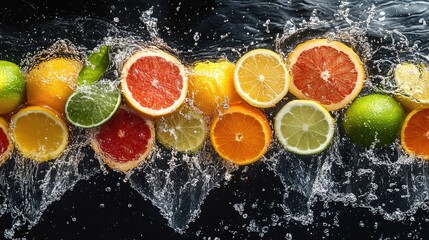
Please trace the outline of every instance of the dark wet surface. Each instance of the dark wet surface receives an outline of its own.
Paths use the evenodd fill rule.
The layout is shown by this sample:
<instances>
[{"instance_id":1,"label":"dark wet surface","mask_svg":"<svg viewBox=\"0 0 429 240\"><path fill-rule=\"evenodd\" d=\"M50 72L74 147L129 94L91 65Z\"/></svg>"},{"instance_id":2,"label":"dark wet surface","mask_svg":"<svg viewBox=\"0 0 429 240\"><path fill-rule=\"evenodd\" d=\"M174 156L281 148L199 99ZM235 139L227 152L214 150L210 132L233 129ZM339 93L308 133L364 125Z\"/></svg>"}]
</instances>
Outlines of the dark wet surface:
<instances>
[{"instance_id":1,"label":"dark wet surface","mask_svg":"<svg viewBox=\"0 0 429 240\"><path fill-rule=\"evenodd\" d=\"M175 232L150 199L144 198L125 179L124 175L113 171L95 171L89 179L82 180L48 206L38 223L29 230L25 226L17 230L15 236L30 239L429 239L429 213L423 207L399 220L384 220L394 214L397 207L402 213L426 201L425 192L427 173L428 165L419 163L395 165L398 157L394 147L365 155L361 149L345 144L334 145L323 157L303 158L284 153L268 155L270 159L232 172L231 180L212 185L194 221L181 233ZM161 41L177 51L179 58L187 64L198 60L225 57L233 61L248 50L256 48L267 48L287 53L300 41L333 33L353 46L366 61L370 79L377 85L396 62L427 60L428 44L429 3L425 1L250 1L153 1L122 0L118 1L21 1L4 5L0 20L0 58L19 63L38 50L46 48L59 39L68 39L81 51L88 52L107 38L133 37L145 41ZM328 193L341 193L340 196L320 200L312 199L325 197L316 184L329 183ZM11 228L12 218L6 213L0 218L2 230ZM409 197L401 199L404 184L412 189ZM309 213L313 214L311 223L293 218L307 217ZM156 20L156 28L148 28L147 18ZM378 201L367 201L369 192L378 196ZM346 193L352 193L357 199L350 204ZM276 109L270 109L266 113L272 117ZM152 7L153 14L144 14ZM379 213L379 207L389 214ZM363 91L369 92L373 90L370 86ZM329 171L325 173L324 166L329 166Z\"/></svg>"}]
</instances>

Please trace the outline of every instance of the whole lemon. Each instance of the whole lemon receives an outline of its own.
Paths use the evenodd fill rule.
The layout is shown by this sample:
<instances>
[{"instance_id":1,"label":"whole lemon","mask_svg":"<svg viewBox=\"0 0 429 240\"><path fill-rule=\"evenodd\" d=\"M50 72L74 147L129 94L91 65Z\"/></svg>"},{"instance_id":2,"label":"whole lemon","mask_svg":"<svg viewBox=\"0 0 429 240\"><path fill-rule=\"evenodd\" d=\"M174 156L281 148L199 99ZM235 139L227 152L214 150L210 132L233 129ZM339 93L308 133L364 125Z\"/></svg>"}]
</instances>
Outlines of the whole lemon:
<instances>
[{"instance_id":1,"label":"whole lemon","mask_svg":"<svg viewBox=\"0 0 429 240\"><path fill-rule=\"evenodd\" d=\"M14 63L7 61L1 60L0 63L0 115L11 113L14 110L22 103L25 91L25 80L22 74L20 67Z\"/></svg>"},{"instance_id":2,"label":"whole lemon","mask_svg":"<svg viewBox=\"0 0 429 240\"><path fill-rule=\"evenodd\" d=\"M215 61L196 62L191 68L191 73L189 77L189 88L188 93L193 100L196 107L206 114L211 116L216 114L217 110L222 110L222 107L231 104L235 104L242 101L240 97L235 90L233 82L233 78L235 66L234 64L225 59Z\"/></svg>"},{"instance_id":3,"label":"whole lemon","mask_svg":"<svg viewBox=\"0 0 429 240\"><path fill-rule=\"evenodd\" d=\"M65 104L68 98L73 92L76 86L79 73L82 67L82 63L74 59L62 58L54 58L42 62L33 67L26 76L27 84L27 102L31 105L46 106L51 108L57 112L57 113L64 114L64 110Z\"/></svg>"},{"instance_id":4,"label":"whole lemon","mask_svg":"<svg viewBox=\"0 0 429 240\"><path fill-rule=\"evenodd\" d=\"M345 132L352 142L364 147L369 147L374 144L377 147L385 146L393 142L397 137L405 116L405 112L400 104L391 96L380 94L371 94L366 96L358 98L350 105L346 111L342 121Z\"/></svg>"}]
</instances>

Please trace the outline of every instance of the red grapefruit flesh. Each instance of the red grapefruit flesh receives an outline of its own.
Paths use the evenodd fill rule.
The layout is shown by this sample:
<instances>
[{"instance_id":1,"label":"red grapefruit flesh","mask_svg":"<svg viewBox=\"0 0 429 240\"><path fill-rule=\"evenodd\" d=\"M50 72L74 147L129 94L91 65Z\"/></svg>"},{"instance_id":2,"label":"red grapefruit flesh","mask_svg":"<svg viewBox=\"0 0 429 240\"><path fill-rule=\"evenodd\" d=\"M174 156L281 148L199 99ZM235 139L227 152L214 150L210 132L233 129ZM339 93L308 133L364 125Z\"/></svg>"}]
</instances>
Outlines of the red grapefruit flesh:
<instances>
[{"instance_id":1,"label":"red grapefruit flesh","mask_svg":"<svg viewBox=\"0 0 429 240\"><path fill-rule=\"evenodd\" d=\"M291 70L292 80L290 88L290 92L300 99L305 99L314 100L320 103L328 110L336 110L342 108L353 100L360 92L363 86L365 74L364 68L357 54L350 48L341 42L324 39L313 39L298 45L288 57L288 64Z\"/></svg>"},{"instance_id":2,"label":"red grapefruit flesh","mask_svg":"<svg viewBox=\"0 0 429 240\"><path fill-rule=\"evenodd\" d=\"M6 121L2 118L0 116L0 165L6 161L9 157L13 149L13 145L10 138L8 134L8 125Z\"/></svg>"},{"instance_id":3,"label":"red grapefruit flesh","mask_svg":"<svg viewBox=\"0 0 429 240\"><path fill-rule=\"evenodd\" d=\"M154 49L144 49L138 51L127 60L124 65L121 76L121 84L125 98L130 105L139 112L147 116L156 117L169 114L176 110L184 101L186 97L188 86L188 81L184 67L178 59L170 54L160 50Z\"/></svg>"},{"instance_id":4,"label":"red grapefruit flesh","mask_svg":"<svg viewBox=\"0 0 429 240\"><path fill-rule=\"evenodd\" d=\"M95 130L94 136L91 141L91 146L99 157L108 165L113 169L116 169L125 172L136 167L144 160L145 160L151 151L155 140L155 131L153 122L124 107L121 107L110 120Z\"/></svg>"}]
</instances>

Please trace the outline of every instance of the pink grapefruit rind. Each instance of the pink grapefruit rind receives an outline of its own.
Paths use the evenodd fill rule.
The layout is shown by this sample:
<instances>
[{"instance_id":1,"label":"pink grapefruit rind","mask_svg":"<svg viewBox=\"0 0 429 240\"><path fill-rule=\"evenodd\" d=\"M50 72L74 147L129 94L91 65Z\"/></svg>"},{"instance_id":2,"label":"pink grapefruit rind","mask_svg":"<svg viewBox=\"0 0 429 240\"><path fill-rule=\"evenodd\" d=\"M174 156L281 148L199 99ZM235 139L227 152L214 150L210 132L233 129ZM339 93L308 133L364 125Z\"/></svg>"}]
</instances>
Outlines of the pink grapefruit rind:
<instances>
[{"instance_id":1,"label":"pink grapefruit rind","mask_svg":"<svg viewBox=\"0 0 429 240\"><path fill-rule=\"evenodd\" d=\"M317 101L317 99L312 99L306 95L294 84L292 68L298 60L299 56L304 52L311 49L324 46L333 48L338 51L346 54L354 65L357 73L356 84L352 91L344 98L341 101L329 104L325 104L321 103L328 111L332 111L337 110L343 107L354 100L358 95L363 87L364 82L365 78L365 70L363 65L359 57L354 50L343 43L338 41L331 40L325 39L312 39L298 45L295 48L287 57L287 64L289 67L290 72L292 76L292 80L289 87L289 91L299 99L306 99L313 100Z\"/></svg>"},{"instance_id":2,"label":"pink grapefruit rind","mask_svg":"<svg viewBox=\"0 0 429 240\"><path fill-rule=\"evenodd\" d=\"M152 152L154 148L155 142L155 125L153 121L140 115L140 117L144 120L150 131L150 137L147 144L147 148L144 153L139 155L138 159L132 159L123 162L117 161L109 154L103 151L97 139L97 135L103 125L93 129L91 133L90 142L91 147L94 151L97 158L101 160L108 165L111 169L120 171L124 173L134 169L147 159ZM119 108L129 111L133 112L134 111L124 106L122 106Z\"/></svg>"},{"instance_id":3,"label":"pink grapefruit rind","mask_svg":"<svg viewBox=\"0 0 429 240\"><path fill-rule=\"evenodd\" d=\"M145 48L139 50L132 55L124 64L122 70L120 78L122 91L126 101L130 106L138 112L148 117L159 117L164 116L170 114L178 109L183 103L187 95L188 87L188 79L185 68L181 62L174 56L162 50L155 48ZM165 108L159 109L155 109L148 107L143 106L133 97L128 85L127 80L127 76L129 71L132 66L138 59L146 57L153 57L160 57L169 62L173 64L179 69L182 80L182 87L180 91L180 96L175 100L173 104ZM158 97L162 98L162 94Z\"/></svg>"}]
</instances>

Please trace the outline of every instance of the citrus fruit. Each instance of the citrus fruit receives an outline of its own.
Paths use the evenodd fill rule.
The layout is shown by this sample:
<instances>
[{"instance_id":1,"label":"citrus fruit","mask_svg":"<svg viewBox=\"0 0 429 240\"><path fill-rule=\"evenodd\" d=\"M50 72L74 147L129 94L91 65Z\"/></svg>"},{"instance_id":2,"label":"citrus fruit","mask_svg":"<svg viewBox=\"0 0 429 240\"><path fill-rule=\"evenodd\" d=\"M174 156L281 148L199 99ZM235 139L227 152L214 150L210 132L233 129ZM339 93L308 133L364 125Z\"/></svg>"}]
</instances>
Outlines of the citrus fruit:
<instances>
[{"instance_id":1,"label":"citrus fruit","mask_svg":"<svg viewBox=\"0 0 429 240\"><path fill-rule=\"evenodd\" d=\"M103 76L107 69L110 63L110 58L109 53L110 47L106 45L103 45L96 51L90 54L88 58L86 63L80 71L78 77L77 81L78 85L90 84L98 80Z\"/></svg>"},{"instance_id":2,"label":"citrus fruit","mask_svg":"<svg viewBox=\"0 0 429 240\"><path fill-rule=\"evenodd\" d=\"M153 147L155 139L155 130L154 123L150 120L143 117L131 110L124 107L120 107L111 119L104 124L94 129L93 135L91 139L91 147L95 152L107 165L113 169L125 172L137 167L149 154Z\"/></svg>"},{"instance_id":3,"label":"citrus fruit","mask_svg":"<svg viewBox=\"0 0 429 240\"><path fill-rule=\"evenodd\" d=\"M8 134L8 125L4 118L1 118L0 116L0 165L4 163L10 156L12 152L13 148L13 145L11 140Z\"/></svg>"},{"instance_id":4,"label":"citrus fruit","mask_svg":"<svg viewBox=\"0 0 429 240\"><path fill-rule=\"evenodd\" d=\"M236 164L241 165L251 164L261 158L266 152L272 139L271 131L269 123L265 115L261 110L245 104L232 105L229 109L223 112L222 116L215 116L211 124L210 133L211 142L215 150L223 159L231 161Z\"/></svg>"},{"instance_id":5,"label":"citrus fruit","mask_svg":"<svg viewBox=\"0 0 429 240\"><path fill-rule=\"evenodd\" d=\"M335 128L335 122L328 111L323 106L316 102L311 100L292 100L285 105L276 115L274 125L276 137L287 150L297 154L304 155L316 154L326 149L332 141Z\"/></svg>"},{"instance_id":6,"label":"citrus fruit","mask_svg":"<svg viewBox=\"0 0 429 240\"><path fill-rule=\"evenodd\" d=\"M266 49L256 49L246 53L237 61L234 76L234 85L237 92L247 103L256 107L263 108L267 108L275 106L288 92L290 77L289 73L281 56L273 51Z\"/></svg>"},{"instance_id":7,"label":"citrus fruit","mask_svg":"<svg viewBox=\"0 0 429 240\"><path fill-rule=\"evenodd\" d=\"M104 123L111 118L118 108L121 102L121 92L111 83L103 81L104 82L97 82L91 85L78 87L80 88L68 97L65 107L65 113L67 120L75 126L86 128L95 127Z\"/></svg>"},{"instance_id":8,"label":"citrus fruit","mask_svg":"<svg viewBox=\"0 0 429 240\"><path fill-rule=\"evenodd\" d=\"M76 84L78 75L83 65L77 60L65 58L54 58L42 62L30 69L26 76L27 84L27 102L31 105L46 106L51 108L61 114L64 114L64 107L68 97L72 94Z\"/></svg>"},{"instance_id":9,"label":"citrus fruit","mask_svg":"<svg viewBox=\"0 0 429 240\"><path fill-rule=\"evenodd\" d=\"M186 97L188 88L188 81L184 67L178 59L172 55L164 51L156 49L151 49L147 48L138 51L127 60L123 67L120 79L123 93L126 100L134 109L143 114L149 116L156 117L169 114L176 110L184 101Z\"/></svg>"},{"instance_id":10,"label":"citrus fruit","mask_svg":"<svg viewBox=\"0 0 429 240\"><path fill-rule=\"evenodd\" d=\"M207 133L207 125L203 115L191 107L185 104L177 111L169 115L157 119L155 123L156 125L156 138L162 145L180 152L195 152L200 149L205 141Z\"/></svg>"},{"instance_id":11,"label":"citrus fruit","mask_svg":"<svg viewBox=\"0 0 429 240\"><path fill-rule=\"evenodd\" d=\"M298 98L314 100L320 103L328 110L336 110L343 107L355 99L360 92L363 86L365 75L364 67L359 57L351 48L340 42L326 39L313 39L300 44L289 54L287 61L292 77L290 92Z\"/></svg>"},{"instance_id":12,"label":"citrus fruit","mask_svg":"<svg viewBox=\"0 0 429 240\"><path fill-rule=\"evenodd\" d=\"M407 153L411 154L416 155L424 159L429 160L429 108L418 108L420 109L415 109L408 114L402 126L401 133L401 143L403 148Z\"/></svg>"},{"instance_id":13,"label":"citrus fruit","mask_svg":"<svg viewBox=\"0 0 429 240\"><path fill-rule=\"evenodd\" d=\"M16 109L22 102L24 96L25 86L25 80L22 74L19 66L14 63L7 61L0 61L0 115L10 113Z\"/></svg>"},{"instance_id":14,"label":"citrus fruit","mask_svg":"<svg viewBox=\"0 0 429 240\"><path fill-rule=\"evenodd\" d=\"M235 90L233 80L235 65L226 59L222 59L214 62L212 61L197 62L191 66L191 72L189 76L189 89L188 94L193 101L195 106L207 115L213 115L223 109L227 108L230 104L234 104L238 103L242 100Z\"/></svg>"},{"instance_id":15,"label":"citrus fruit","mask_svg":"<svg viewBox=\"0 0 429 240\"><path fill-rule=\"evenodd\" d=\"M23 156L29 159L41 162L47 161L55 158L61 155L67 147L68 141L68 129L63 119L58 116L57 113L45 107L37 106L30 106L22 109L12 116L11 120L10 129L11 134L14 144Z\"/></svg>"},{"instance_id":16,"label":"citrus fruit","mask_svg":"<svg viewBox=\"0 0 429 240\"><path fill-rule=\"evenodd\" d=\"M405 113L401 105L391 96L380 94L372 94L358 98L349 106L344 115L343 122L344 131L353 142L364 147L369 147L374 144L375 147L381 147L392 143L398 135L405 115Z\"/></svg>"},{"instance_id":17,"label":"citrus fruit","mask_svg":"<svg viewBox=\"0 0 429 240\"><path fill-rule=\"evenodd\" d=\"M397 88L397 92L395 96L402 105L406 108L410 110L417 108L429 107L429 71L428 67L424 64L403 63L396 65L394 72L394 78Z\"/></svg>"}]
</instances>

